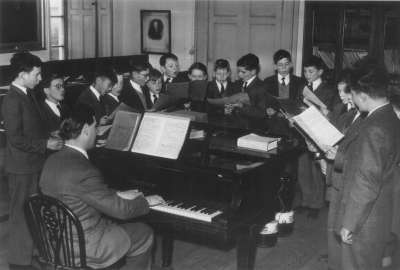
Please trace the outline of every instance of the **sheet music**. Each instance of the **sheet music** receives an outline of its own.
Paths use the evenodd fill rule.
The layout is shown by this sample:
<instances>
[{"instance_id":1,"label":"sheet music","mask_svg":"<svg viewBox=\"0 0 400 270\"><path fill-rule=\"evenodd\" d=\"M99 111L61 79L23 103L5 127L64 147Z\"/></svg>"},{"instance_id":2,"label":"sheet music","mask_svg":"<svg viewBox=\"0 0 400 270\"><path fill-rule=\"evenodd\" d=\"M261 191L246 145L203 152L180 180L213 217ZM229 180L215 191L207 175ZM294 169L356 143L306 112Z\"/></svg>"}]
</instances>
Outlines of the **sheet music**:
<instances>
[{"instance_id":1,"label":"sheet music","mask_svg":"<svg viewBox=\"0 0 400 270\"><path fill-rule=\"evenodd\" d=\"M341 132L334 127L313 105L303 112L292 118L295 122L322 150L326 151L326 146L333 146L341 140L344 136Z\"/></svg>"},{"instance_id":2,"label":"sheet music","mask_svg":"<svg viewBox=\"0 0 400 270\"><path fill-rule=\"evenodd\" d=\"M157 113L145 113L144 115L132 148L132 152L155 156L172 159L177 159L186 137L190 121L190 119L182 117L170 116Z\"/></svg>"}]
</instances>

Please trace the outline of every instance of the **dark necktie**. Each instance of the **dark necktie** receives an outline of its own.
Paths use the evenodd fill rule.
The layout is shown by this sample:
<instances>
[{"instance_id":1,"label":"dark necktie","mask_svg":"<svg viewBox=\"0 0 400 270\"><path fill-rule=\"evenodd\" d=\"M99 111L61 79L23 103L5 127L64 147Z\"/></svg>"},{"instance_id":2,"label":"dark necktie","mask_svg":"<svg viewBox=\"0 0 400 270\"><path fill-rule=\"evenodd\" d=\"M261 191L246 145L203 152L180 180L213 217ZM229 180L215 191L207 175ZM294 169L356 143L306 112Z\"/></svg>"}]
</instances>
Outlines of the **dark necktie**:
<instances>
[{"instance_id":1,"label":"dark necktie","mask_svg":"<svg viewBox=\"0 0 400 270\"><path fill-rule=\"evenodd\" d=\"M282 86L283 86L287 85L285 83L285 78L283 77L282 76L281 81Z\"/></svg>"},{"instance_id":2,"label":"dark necktie","mask_svg":"<svg viewBox=\"0 0 400 270\"><path fill-rule=\"evenodd\" d=\"M244 82L243 86L242 87L242 92L245 92L247 88L247 82Z\"/></svg>"},{"instance_id":3,"label":"dark necktie","mask_svg":"<svg viewBox=\"0 0 400 270\"><path fill-rule=\"evenodd\" d=\"M158 98L157 97L154 93L153 95L153 104L155 104Z\"/></svg>"},{"instance_id":4,"label":"dark necktie","mask_svg":"<svg viewBox=\"0 0 400 270\"><path fill-rule=\"evenodd\" d=\"M225 89L224 85L222 82L221 85L220 91L221 95L224 93Z\"/></svg>"},{"instance_id":5,"label":"dark necktie","mask_svg":"<svg viewBox=\"0 0 400 270\"><path fill-rule=\"evenodd\" d=\"M61 117L61 105L60 104L56 104L58 105L56 106L60 114Z\"/></svg>"},{"instance_id":6,"label":"dark necktie","mask_svg":"<svg viewBox=\"0 0 400 270\"><path fill-rule=\"evenodd\" d=\"M306 86L312 91L313 91L313 85L314 84L310 83Z\"/></svg>"}]
</instances>

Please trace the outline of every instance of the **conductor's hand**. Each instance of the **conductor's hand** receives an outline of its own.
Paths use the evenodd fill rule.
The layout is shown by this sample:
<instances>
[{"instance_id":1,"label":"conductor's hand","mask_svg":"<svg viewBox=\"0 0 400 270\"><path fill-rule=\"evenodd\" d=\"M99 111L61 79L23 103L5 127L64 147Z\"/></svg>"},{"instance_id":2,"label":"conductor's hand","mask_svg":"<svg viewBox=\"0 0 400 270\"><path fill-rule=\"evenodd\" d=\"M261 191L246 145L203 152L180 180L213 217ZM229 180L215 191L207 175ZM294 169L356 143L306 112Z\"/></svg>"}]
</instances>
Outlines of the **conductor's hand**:
<instances>
[{"instance_id":1,"label":"conductor's hand","mask_svg":"<svg viewBox=\"0 0 400 270\"><path fill-rule=\"evenodd\" d=\"M47 149L54 150L59 150L63 147L64 143L64 141L62 139L53 137L50 137L47 141Z\"/></svg>"},{"instance_id":2,"label":"conductor's hand","mask_svg":"<svg viewBox=\"0 0 400 270\"><path fill-rule=\"evenodd\" d=\"M156 205L160 204L164 204L165 202L163 198L161 196L157 195L150 195L145 197L150 207Z\"/></svg>"},{"instance_id":3,"label":"conductor's hand","mask_svg":"<svg viewBox=\"0 0 400 270\"><path fill-rule=\"evenodd\" d=\"M352 243L352 232L345 228L342 228L340 232L341 238L344 243L351 245Z\"/></svg>"},{"instance_id":4,"label":"conductor's hand","mask_svg":"<svg viewBox=\"0 0 400 270\"><path fill-rule=\"evenodd\" d=\"M338 147L339 146L326 146L326 149L328 149L325 153L325 157L330 160L334 160L337 153Z\"/></svg>"},{"instance_id":5,"label":"conductor's hand","mask_svg":"<svg viewBox=\"0 0 400 270\"><path fill-rule=\"evenodd\" d=\"M99 125L107 125L109 122L109 118L106 114L106 116L103 116L99 121Z\"/></svg>"}]
</instances>

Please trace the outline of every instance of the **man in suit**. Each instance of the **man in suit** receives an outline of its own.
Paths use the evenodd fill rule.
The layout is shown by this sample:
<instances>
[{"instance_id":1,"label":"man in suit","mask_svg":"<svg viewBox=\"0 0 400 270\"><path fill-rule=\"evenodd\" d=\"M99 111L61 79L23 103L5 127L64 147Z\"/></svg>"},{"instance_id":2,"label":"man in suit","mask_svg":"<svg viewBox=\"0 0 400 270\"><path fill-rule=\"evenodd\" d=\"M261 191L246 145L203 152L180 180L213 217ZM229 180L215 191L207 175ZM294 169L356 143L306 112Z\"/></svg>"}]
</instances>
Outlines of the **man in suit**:
<instances>
[{"instance_id":1,"label":"man in suit","mask_svg":"<svg viewBox=\"0 0 400 270\"><path fill-rule=\"evenodd\" d=\"M117 83L115 83L112 87L111 91L101 97L101 102L104 108L107 115L110 116L120 104L119 96L120 96L123 86L123 75L121 74L117 74Z\"/></svg>"},{"instance_id":2,"label":"man in suit","mask_svg":"<svg viewBox=\"0 0 400 270\"><path fill-rule=\"evenodd\" d=\"M116 78L114 73L106 70L102 70L95 73L93 81L91 85L80 94L77 101L78 105L80 103L85 104L90 106L94 109L95 113L96 121L101 125L105 125L109 123L109 120L104 107L101 101L101 96L103 96L107 93L111 91L111 86L112 88L113 83L116 83Z\"/></svg>"},{"instance_id":3,"label":"man in suit","mask_svg":"<svg viewBox=\"0 0 400 270\"><path fill-rule=\"evenodd\" d=\"M148 89L146 85L149 78L149 72L151 67L149 63L132 63L131 67L131 71L130 78L123 83L123 87L119 98L121 102L129 106L134 110L138 112L143 112L151 108L151 107L148 101L145 100L148 95Z\"/></svg>"},{"instance_id":4,"label":"man in suit","mask_svg":"<svg viewBox=\"0 0 400 270\"><path fill-rule=\"evenodd\" d=\"M298 181L301 192L301 208L308 210L308 217L315 218L319 216L319 210L324 206L325 196L325 178L321 171L319 163L315 160L314 153L307 151L300 156L298 162ZM307 81L307 87L325 104L327 109L324 108L324 113L328 114L333 108L338 101L337 92L334 87L331 86L326 82L321 79L324 71L324 62L318 57L313 56L304 63L304 75Z\"/></svg>"},{"instance_id":5,"label":"man in suit","mask_svg":"<svg viewBox=\"0 0 400 270\"><path fill-rule=\"evenodd\" d=\"M284 99L290 99L295 101L300 100L301 92L301 88L304 84L303 79L292 74L293 69L293 65L291 60L291 56L289 52L281 49L276 52L273 57L274 67L276 74L267 78L263 81L265 82L267 91L272 95Z\"/></svg>"},{"instance_id":6,"label":"man in suit","mask_svg":"<svg viewBox=\"0 0 400 270\"><path fill-rule=\"evenodd\" d=\"M26 52L14 54L10 60L14 78L9 91L2 104L2 111L6 133L5 171L8 178L10 200L9 221L9 264L29 266L32 261L33 242L28 228L26 222L24 212L24 203L28 196L37 192L37 186L40 174L45 158L46 149L57 150L63 146L63 140L50 137L46 134L46 130L41 121L37 106L35 104L31 91L41 81L41 68L42 62L38 57Z\"/></svg>"},{"instance_id":7,"label":"man in suit","mask_svg":"<svg viewBox=\"0 0 400 270\"><path fill-rule=\"evenodd\" d=\"M49 135L59 130L60 125L62 120L67 116L70 110L66 105L62 103L65 94L64 83L63 77L57 74L52 74L42 82L44 96L45 96L44 100L39 102L40 111L43 122Z\"/></svg>"},{"instance_id":8,"label":"man in suit","mask_svg":"<svg viewBox=\"0 0 400 270\"><path fill-rule=\"evenodd\" d=\"M149 210L149 206L163 202L162 198L156 195L144 197L142 193L133 190L122 192L117 192L107 187L100 171L91 164L86 151L94 147L96 135L96 122L93 109L85 104L77 106L70 116L61 124L60 136L65 139L65 146L63 150L50 156L44 166L40 181L40 186L43 193L61 200L77 215L82 225L85 237L87 264L93 268L103 268L111 265L126 255L126 264L120 269L124 270L139 269L150 269L151 259L150 255L153 239L152 229L141 223L129 223L117 224L105 216L122 220L131 219L146 214Z\"/></svg>"},{"instance_id":9,"label":"man in suit","mask_svg":"<svg viewBox=\"0 0 400 270\"><path fill-rule=\"evenodd\" d=\"M343 158L342 184L339 188L338 200L334 215L334 230L341 240L342 269L382 269L382 259L386 245L391 239L393 234L398 237L400 233L399 205L400 153L400 122L393 110L387 98L387 78L380 72L372 72L359 80L359 87L352 89L352 99L359 110L367 115L357 133L352 140L352 146L346 152ZM336 161L340 156L332 154Z\"/></svg>"},{"instance_id":10,"label":"man in suit","mask_svg":"<svg viewBox=\"0 0 400 270\"><path fill-rule=\"evenodd\" d=\"M245 104L241 103L235 104L234 107L241 114L250 117L257 118L261 118L270 117L276 114L279 108L279 104L276 99L272 96L266 91L265 84L258 78L258 74L260 70L259 60L257 56L253 54L248 54L241 57L237 62L237 70L240 81L238 82L241 87L241 92L244 92L248 94L250 102L250 105Z\"/></svg>"},{"instance_id":11,"label":"man in suit","mask_svg":"<svg viewBox=\"0 0 400 270\"><path fill-rule=\"evenodd\" d=\"M160 69L163 75L162 78L162 92L164 93L166 89L166 85L169 83L185 82L189 81L188 75L187 72L180 72L179 61L178 63L178 58L175 54L169 53L168 53L161 56L159 61L160 67Z\"/></svg>"}]
</instances>

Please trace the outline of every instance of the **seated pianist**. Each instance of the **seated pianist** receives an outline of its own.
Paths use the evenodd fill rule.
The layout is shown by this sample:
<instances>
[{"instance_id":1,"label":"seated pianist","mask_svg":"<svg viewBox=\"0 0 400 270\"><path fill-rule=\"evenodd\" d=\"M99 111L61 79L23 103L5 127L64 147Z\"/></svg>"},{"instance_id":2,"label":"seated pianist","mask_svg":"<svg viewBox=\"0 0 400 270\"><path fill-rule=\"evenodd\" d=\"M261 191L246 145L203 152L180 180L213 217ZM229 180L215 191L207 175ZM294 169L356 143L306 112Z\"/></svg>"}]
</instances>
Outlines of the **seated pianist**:
<instances>
[{"instance_id":1,"label":"seated pianist","mask_svg":"<svg viewBox=\"0 0 400 270\"><path fill-rule=\"evenodd\" d=\"M149 205L156 205L163 202L162 198L156 195L144 197L142 193L135 191L116 192L105 185L103 177L99 170L92 165L88 158L87 151L94 146L96 135L96 122L94 110L89 106L79 103L66 120L61 124L60 135L65 141L65 147L60 151L50 156L47 160L42 171L40 182L40 188L44 194L57 198L67 205L78 217L82 225L86 240L86 253L88 266L94 268L103 268L111 265L126 255L126 264L120 269L124 270L133 269L151 269L151 249L153 242L153 234L151 228L144 224L131 222L118 224L112 221L108 216L115 219L126 220L146 214L149 210Z\"/></svg>"}]
</instances>

